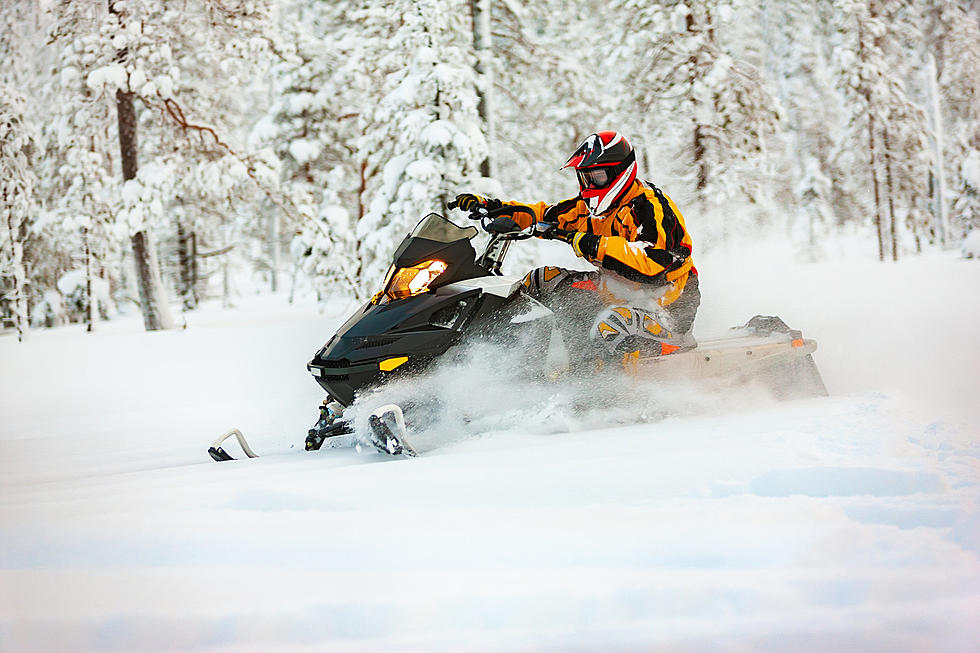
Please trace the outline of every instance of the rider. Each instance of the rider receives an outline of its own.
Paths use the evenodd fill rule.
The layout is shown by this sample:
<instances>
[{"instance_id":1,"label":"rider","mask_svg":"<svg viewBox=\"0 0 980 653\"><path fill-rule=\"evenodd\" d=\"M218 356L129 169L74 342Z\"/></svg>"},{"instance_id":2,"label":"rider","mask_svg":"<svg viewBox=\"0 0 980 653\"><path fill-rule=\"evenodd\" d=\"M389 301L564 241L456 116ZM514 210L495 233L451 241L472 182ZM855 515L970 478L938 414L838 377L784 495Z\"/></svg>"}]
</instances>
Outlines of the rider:
<instances>
[{"instance_id":1,"label":"rider","mask_svg":"<svg viewBox=\"0 0 980 653\"><path fill-rule=\"evenodd\" d=\"M532 209L534 217L521 211L511 216L523 230L533 225L539 237L567 241L577 255L595 266L598 271L584 272L545 266L531 271L523 280L526 292L553 309L572 341L584 348L593 343L605 358L621 357L625 363L640 356L664 355L694 347L693 323L700 300L697 272L692 262L692 242L680 212L672 200L653 184L636 179L635 153L627 137L615 131L603 131L590 135L575 151L562 168L574 167L580 186L580 195L553 205L505 202L468 193L458 195L452 204L467 212L481 205L491 211L515 205Z\"/></svg>"}]
</instances>

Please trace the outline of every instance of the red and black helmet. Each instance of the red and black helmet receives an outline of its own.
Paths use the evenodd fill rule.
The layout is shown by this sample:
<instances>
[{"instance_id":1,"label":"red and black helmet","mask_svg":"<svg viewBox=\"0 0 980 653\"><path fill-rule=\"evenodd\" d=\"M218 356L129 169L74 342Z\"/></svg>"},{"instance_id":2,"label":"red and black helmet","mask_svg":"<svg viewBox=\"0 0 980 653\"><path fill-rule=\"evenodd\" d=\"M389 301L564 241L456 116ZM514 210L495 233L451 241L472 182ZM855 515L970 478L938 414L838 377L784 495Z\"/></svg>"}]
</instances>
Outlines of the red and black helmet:
<instances>
[{"instance_id":1,"label":"red and black helmet","mask_svg":"<svg viewBox=\"0 0 980 653\"><path fill-rule=\"evenodd\" d=\"M628 139L623 135L614 131L602 131L591 135L579 146L562 168L573 167L577 173L582 198L586 201L592 213L598 215L605 211L629 189L636 176L635 152Z\"/></svg>"}]
</instances>

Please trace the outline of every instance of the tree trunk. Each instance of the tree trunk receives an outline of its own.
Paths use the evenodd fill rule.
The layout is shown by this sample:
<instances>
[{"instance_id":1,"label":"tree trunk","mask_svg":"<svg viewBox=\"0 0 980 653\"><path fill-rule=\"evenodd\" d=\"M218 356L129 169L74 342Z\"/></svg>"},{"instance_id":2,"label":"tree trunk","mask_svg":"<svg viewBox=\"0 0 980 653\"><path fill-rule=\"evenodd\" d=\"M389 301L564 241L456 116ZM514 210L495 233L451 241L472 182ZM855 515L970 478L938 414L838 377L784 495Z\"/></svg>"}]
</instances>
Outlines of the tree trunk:
<instances>
[{"instance_id":1,"label":"tree trunk","mask_svg":"<svg viewBox=\"0 0 980 653\"><path fill-rule=\"evenodd\" d=\"M495 124L493 112L493 76L492 63L491 0L470 0L474 49L476 53L475 69L477 76L478 113L484 125L487 144L486 158L481 161L479 168L481 176L491 177L495 167L492 152L495 139Z\"/></svg>"},{"instance_id":2,"label":"tree trunk","mask_svg":"<svg viewBox=\"0 0 980 653\"><path fill-rule=\"evenodd\" d=\"M705 190L707 186L708 174L707 163L705 159L705 142L702 125L695 124L693 136L694 161L697 171L697 188L699 198L704 201Z\"/></svg>"},{"instance_id":3,"label":"tree trunk","mask_svg":"<svg viewBox=\"0 0 980 653\"><path fill-rule=\"evenodd\" d=\"M86 300L86 331L90 333L94 331L94 317L95 303L92 290L92 266L91 259L92 255L89 231L88 227L83 227L82 232L84 251L86 282L86 290L85 294Z\"/></svg>"},{"instance_id":4,"label":"tree trunk","mask_svg":"<svg viewBox=\"0 0 980 653\"><path fill-rule=\"evenodd\" d=\"M883 129L883 154L885 159L886 179L886 190L888 197L889 218L890 228L891 252L893 261L898 261L897 250L897 227L894 208L894 194L891 167L891 155L889 134L887 126Z\"/></svg>"},{"instance_id":5,"label":"tree trunk","mask_svg":"<svg viewBox=\"0 0 980 653\"><path fill-rule=\"evenodd\" d=\"M698 201L704 207L706 200L706 191L708 180L708 167L706 159L706 153L704 127L701 123L699 117L700 112L697 100L693 92L691 93L692 113L694 117L693 130L693 161L698 179L696 185ZM698 80L702 50L700 49L691 59L692 68L689 83L692 91ZM689 12L686 18L686 30L692 34L697 32L694 14Z\"/></svg>"},{"instance_id":6,"label":"tree trunk","mask_svg":"<svg viewBox=\"0 0 980 653\"><path fill-rule=\"evenodd\" d=\"M926 225L920 220L915 220L914 218L910 220L917 254L922 254L922 245L921 232ZM911 207L917 207L920 201L920 197L917 191L913 189L909 203Z\"/></svg>"},{"instance_id":7,"label":"tree trunk","mask_svg":"<svg viewBox=\"0 0 980 653\"><path fill-rule=\"evenodd\" d=\"M366 208L363 201L367 188L367 172L368 164L365 159L360 166L360 185L358 193L358 225L363 218L366 212ZM354 277L360 283L363 268L363 256L361 256L362 241L358 237L355 247L357 254L357 265ZM357 226L355 225L354 232L357 233ZM295 274L294 276L294 286L295 284Z\"/></svg>"},{"instance_id":8,"label":"tree trunk","mask_svg":"<svg viewBox=\"0 0 980 653\"><path fill-rule=\"evenodd\" d=\"M193 233L188 234L182 223L178 220L177 227L178 260L180 269L181 294L184 310L192 310L197 307L197 302L194 273L195 258L191 252L191 242L194 237Z\"/></svg>"},{"instance_id":9,"label":"tree trunk","mask_svg":"<svg viewBox=\"0 0 980 653\"><path fill-rule=\"evenodd\" d=\"M271 289L273 293L278 292L278 277L281 264L280 237L280 216L277 210L271 210L269 214L270 218L270 245Z\"/></svg>"},{"instance_id":10,"label":"tree trunk","mask_svg":"<svg viewBox=\"0 0 980 653\"><path fill-rule=\"evenodd\" d=\"M195 301L196 303L198 301L197 292L197 284L200 277L199 274L199 264L196 235L196 232L191 232L190 235L189 251L190 255L190 283L194 293Z\"/></svg>"},{"instance_id":11,"label":"tree trunk","mask_svg":"<svg viewBox=\"0 0 980 653\"><path fill-rule=\"evenodd\" d=\"M155 255L147 231L143 229L134 234L131 238L142 310L144 326L147 331L160 330L173 328L174 324L166 300ZM136 177L138 151L136 115L132 94L117 90L117 109L120 150L124 180L128 181Z\"/></svg>"},{"instance_id":12,"label":"tree trunk","mask_svg":"<svg viewBox=\"0 0 980 653\"><path fill-rule=\"evenodd\" d=\"M163 291L157 260L148 235L146 231L140 231L131 236L131 242L133 251L145 329L149 331L174 328L168 305L161 296Z\"/></svg>"},{"instance_id":13,"label":"tree trunk","mask_svg":"<svg viewBox=\"0 0 980 653\"><path fill-rule=\"evenodd\" d=\"M10 246L10 256L13 274L14 296L13 307L15 328L17 333L18 342L23 342L28 333L29 323L28 307L26 287L27 283L27 276L24 261L23 244L26 240L26 224L23 218L17 220L13 202L8 195L8 190L4 186L3 201L2 206L7 207L7 224Z\"/></svg>"},{"instance_id":14,"label":"tree trunk","mask_svg":"<svg viewBox=\"0 0 980 653\"><path fill-rule=\"evenodd\" d=\"M162 284L159 268L149 237L144 228L131 237L142 311L145 329L149 331L174 328L174 323ZM137 118L132 93L117 89L116 94L116 102L120 151L124 182L136 178L138 167ZM121 63L125 61L127 55L126 50L119 50L115 59ZM114 0L107 0L110 13L119 14Z\"/></svg>"},{"instance_id":15,"label":"tree trunk","mask_svg":"<svg viewBox=\"0 0 980 653\"><path fill-rule=\"evenodd\" d=\"M872 179L875 204L875 216L874 223L876 228L879 248L879 261L885 261L885 252L880 190L876 167L877 163L875 145L875 108L872 99L872 92L867 82L863 82L863 87L861 91L866 103L866 110L868 114L868 129L870 164L870 172ZM859 48L858 57L860 62L864 63L868 61L865 43L865 33L859 20L858 25L858 42ZM876 17L874 3L867 6L871 17Z\"/></svg>"},{"instance_id":16,"label":"tree trunk","mask_svg":"<svg viewBox=\"0 0 980 653\"><path fill-rule=\"evenodd\" d=\"M931 53L928 56L927 72L929 77L930 111L933 125L934 139L934 163L937 181L936 208L937 217L940 227L941 243L944 248L949 247L949 224L945 201L946 187L943 158L944 142L943 125L937 81L938 77L935 59Z\"/></svg>"},{"instance_id":17,"label":"tree trunk","mask_svg":"<svg viewBox=\"0 0 980 653\"><path fill-rule=\"evenodd\" d=\"M870 97L868 103L869 116L868 121L870 164L870 172L873 184L875 204L875 225L877 233L879 249L879 260L884 262L885 258L884 236L883 229L880 192L876 169L876 159L874 129L875 122L874 118L873 109L870 104Z\"/></svg>"}]
</instances>

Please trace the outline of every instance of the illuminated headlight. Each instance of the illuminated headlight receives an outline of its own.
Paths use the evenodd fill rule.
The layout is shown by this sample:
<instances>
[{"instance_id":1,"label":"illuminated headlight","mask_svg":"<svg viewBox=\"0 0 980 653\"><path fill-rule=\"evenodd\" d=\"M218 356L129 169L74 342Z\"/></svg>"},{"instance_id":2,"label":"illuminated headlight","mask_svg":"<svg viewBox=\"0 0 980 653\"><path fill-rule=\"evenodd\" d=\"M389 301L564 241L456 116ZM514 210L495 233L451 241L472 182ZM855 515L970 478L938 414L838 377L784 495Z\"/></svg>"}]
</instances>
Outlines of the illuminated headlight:
<instances>
[{"instance_id":1,"label":"illuminated headlight","mask_svg":"<svg viewBox=\"0 0 980 653\"><path fill-rule=\"evenodd\" d=\"M392 300L396 300L417 295L427 291L430 284L447 269L447 264L439 260L429 260L412 267L397 269L392 276L386 293Z\"/></svg>"}]
</instances>

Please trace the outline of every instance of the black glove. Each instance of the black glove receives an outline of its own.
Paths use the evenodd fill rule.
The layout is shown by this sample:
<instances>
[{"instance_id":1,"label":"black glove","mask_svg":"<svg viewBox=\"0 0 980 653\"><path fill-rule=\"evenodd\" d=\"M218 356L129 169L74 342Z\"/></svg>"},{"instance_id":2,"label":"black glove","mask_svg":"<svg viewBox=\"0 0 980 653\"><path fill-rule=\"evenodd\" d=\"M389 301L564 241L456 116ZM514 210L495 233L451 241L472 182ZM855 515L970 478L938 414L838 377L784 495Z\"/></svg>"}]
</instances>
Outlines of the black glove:
<instances>
[{"instance_id":1,"label":"black glove","mask_svg":"<svg viewBox=\"0 0 980 653\"><path fill-rule=\"evenodd\" d=\"M489 211L495 210L502 207L502 203L500 199L486 198L470 193L464 193L456 196L455 200L449 202L447 206L448 209L458 208L463 211L472 213L476 209L481 207Z\"/></svg>"},{"instance_id":2,"label":"black glove","mask_svg":"<svg viewBox=\"0 0 980 653\"><path fill-rule=\"evenodd\" d=\"M548 223L538 222L536 232L540 238L560 240L569 244L578 256L593 261L597 256L600 236L576 231L571 231L555 227Z\"/></svg>"}]
</instances>

